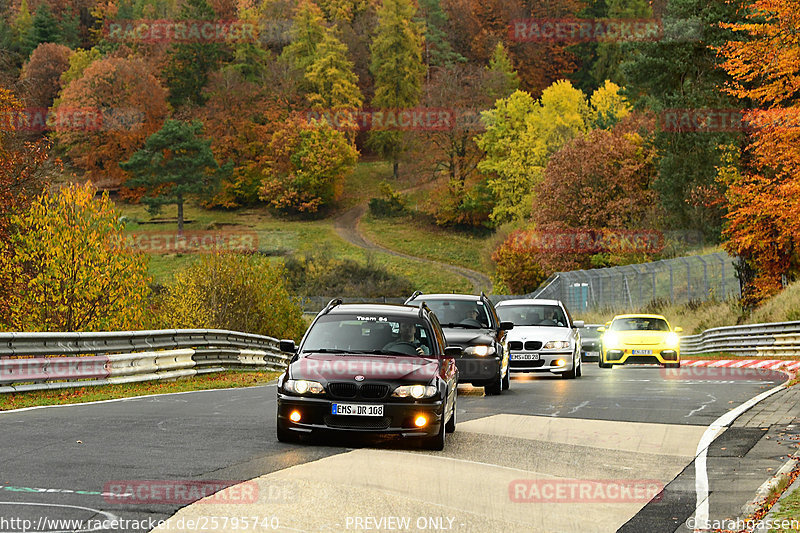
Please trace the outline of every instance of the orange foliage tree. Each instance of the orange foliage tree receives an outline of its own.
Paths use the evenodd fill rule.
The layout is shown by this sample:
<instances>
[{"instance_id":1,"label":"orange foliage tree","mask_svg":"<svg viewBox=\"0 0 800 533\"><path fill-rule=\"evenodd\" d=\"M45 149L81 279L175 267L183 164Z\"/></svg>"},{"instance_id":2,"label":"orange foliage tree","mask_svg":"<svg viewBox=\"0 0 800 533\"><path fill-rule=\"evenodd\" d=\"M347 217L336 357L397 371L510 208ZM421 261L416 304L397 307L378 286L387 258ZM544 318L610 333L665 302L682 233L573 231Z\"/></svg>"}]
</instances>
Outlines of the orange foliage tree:
<instances>
[{"instance_id":1,"label":"orange foliage tree","mask_svg":"<svg viewBox=\"0 0 800 533\"><path fill-rule=\"evenodd\" d=\"M756 304L778 291L788 279L795 276L800 266L800 98L800 71L796 68L800 58L800 35L796 32L800 23L800 5L796 2L785 2L781 0L754 0L749 5L749 19L747 23L722 25L742 35L741 39L731 40L717 50L724 59L723 67L733 80L726 90L736 97L753 102L755 109L745 113L750 135L746 153L746 169L740 173L735 171L732 165L722 165L719 173L727 185L728 222L723 234L727 251L739 256L744 263L742 270L746 274L743 298L747 305Z\"/></svg>"},{"instance_id":2,"label":"orange foliage tree","mask_svg":"<svg viewBox=\"0 0 800 533\"><path fill-rule=\"evenodd\" d=\"M103 188L113 188L123 185L128 176L117 163L127 160L144 142L152 134L160 129L167 114L166 91L144 63L136 59L112 58L95 61L84 70L82 77L72 82L63 90L58 107L58 112L61 116L70 117L85 113L89 115L88 120L64 120L57 123L55 128L60 142L66 146L73 163L86 172L86 176L97 186Z\"/></svg>"},{"instance_id":3,"label":"orange foliage tree","mask_svg":"<svg viewBox=\"0 0 800 533\"><path fill-rule=\"evenodd\" d=\"M45 43L38 46L33 52L28 62L24 65L21 76L21 82L26 94L26 102L31 106L41 108L49 108L61 89L61 76L69 67L69 58L72 52L69 48L63 45L52 43Z\"/></svg>"}]
</instances>

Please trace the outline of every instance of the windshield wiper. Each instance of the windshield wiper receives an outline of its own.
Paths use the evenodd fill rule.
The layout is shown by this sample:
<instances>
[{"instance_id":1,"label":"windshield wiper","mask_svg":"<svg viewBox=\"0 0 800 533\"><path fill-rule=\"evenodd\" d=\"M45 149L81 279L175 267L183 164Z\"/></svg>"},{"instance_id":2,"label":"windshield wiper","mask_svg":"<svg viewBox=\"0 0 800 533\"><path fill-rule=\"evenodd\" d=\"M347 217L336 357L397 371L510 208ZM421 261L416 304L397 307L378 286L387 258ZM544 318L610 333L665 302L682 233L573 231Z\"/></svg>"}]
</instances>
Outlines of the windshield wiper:
<instances>
[{"instance_id":1,"label":"windshield wiper","mask_svg":"<svg viewBox=\"0 0 800 533\"><path fill-rule=\"evenodd\" d=\"M302 354L303 353L323 353L338 354L349 353L349 350L335 349L321 348L317 349L303 350Z\"/></svg>"},{"instance_id":2,"label":"windshield wiper","mask_svg":"<svg viewBox=\"0 0 800 533\"><path fill-rule=\"evenodd\" d=\"M446 324L441 324L441 327L446 328L454 328L475 329L489 329L483 326L476 326L471 324L455 323L448 323Z\"/></svg>"}]
</instances>

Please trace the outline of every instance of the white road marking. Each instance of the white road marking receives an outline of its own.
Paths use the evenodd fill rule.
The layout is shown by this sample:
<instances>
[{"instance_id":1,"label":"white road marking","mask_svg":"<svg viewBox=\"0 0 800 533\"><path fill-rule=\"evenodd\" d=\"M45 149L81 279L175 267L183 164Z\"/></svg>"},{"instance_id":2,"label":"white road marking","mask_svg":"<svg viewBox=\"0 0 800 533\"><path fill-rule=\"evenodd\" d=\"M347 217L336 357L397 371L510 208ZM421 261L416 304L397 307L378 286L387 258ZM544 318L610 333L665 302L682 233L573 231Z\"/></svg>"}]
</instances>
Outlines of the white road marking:
<instances>
[{"instance_id":1,"label":"white road marking","mask_svg":"<svg viewBox=\"0 0 800 533\"><path fill-rule=\"evenodd\" d=\"M705 531L709 529L709 490L707 468L707 449L716 437L729 426L742 414L764 399L784 389L784 384L760 394L718 418L707 428L698 445L695 461L696 491L695 532Z\"/></svg>"},{"instance_id":2,"label":"white road marking","mask_svg":"<svg viewBox=\"0 0 800 533\"><path fill-rule=\"evenodd\" d=\"M709 401L704 403L699 407L695 409L694 409L687 415L685 415L685 419L686 418L693 416L694 414L703 410L709 405L717 401L716 397L710 394L707 395L712 399Z\"/></svg>"},{"instance_id":3,"label":"white road marking","mask_svg":"<svg viewBox=\"0 0 800 533\"><path fill-rule=\"evenodd\" d=\"M580 409L589 405L590 403L589 401L585 401L575 407L569 411L569 414L572 414L576 412Z\"/></svg>"}]
</instances>

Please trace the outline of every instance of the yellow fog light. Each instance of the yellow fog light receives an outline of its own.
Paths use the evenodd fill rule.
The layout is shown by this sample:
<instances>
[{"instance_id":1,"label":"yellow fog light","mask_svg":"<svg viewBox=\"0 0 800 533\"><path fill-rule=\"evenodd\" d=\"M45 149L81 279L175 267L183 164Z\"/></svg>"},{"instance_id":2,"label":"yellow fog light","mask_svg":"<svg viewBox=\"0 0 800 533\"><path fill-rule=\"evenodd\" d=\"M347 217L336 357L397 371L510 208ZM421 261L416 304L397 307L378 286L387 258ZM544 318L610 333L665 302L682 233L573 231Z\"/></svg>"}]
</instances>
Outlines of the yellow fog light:
<instances>
[{"instance_id":1,"label":"yellow fog light","mask_svg":"<svg viewBox=\"0 0 800 533\"><path fill-rule=\"evenodd\" d=\"M301 415L298 411L294 410L296 411L292 411L289 417L291 421L296 423L300 421L301 419Z\"/></svg>"},{"instance_id":2,"label":"yellow fog light","mask_svg":"<svg viewBox=\"0 0 800 533\"><path fill-rule=\"evenodd\" d=\"M566 362L565 361L564 359L559 359L554 362L555 367L556 366L564 366Z\"/></svg>"},{"instance_id":3,"label":"yellow fog light","mask_svg":"<svg viewBox=\"0 0 800 533\"><path fill-rule=\"evenodd\" d=\"M426 425L427 423L427 419L425 416L419 415L415 420L415 425L418 427L422 427Z\"/></svg>"}]
</instances>

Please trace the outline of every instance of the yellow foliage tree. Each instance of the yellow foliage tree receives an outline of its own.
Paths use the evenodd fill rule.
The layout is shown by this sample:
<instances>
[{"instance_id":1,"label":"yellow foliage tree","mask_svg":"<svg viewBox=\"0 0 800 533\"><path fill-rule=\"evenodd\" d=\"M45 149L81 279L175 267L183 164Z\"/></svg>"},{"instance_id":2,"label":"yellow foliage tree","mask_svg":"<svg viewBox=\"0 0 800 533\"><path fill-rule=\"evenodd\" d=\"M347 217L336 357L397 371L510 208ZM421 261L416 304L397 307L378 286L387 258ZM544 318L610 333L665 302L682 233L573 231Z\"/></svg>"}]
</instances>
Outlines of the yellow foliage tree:
<instances>
[{"instance_id":1,"label":"yellow foliage tree","mask_svg":"<svg viewBox=\"0 0 800 533\"><path fill-rule=\"evenodd\" d=\"M28 211L13 217L12 226L20 230L9 238L14 254L3 254L0 260L0 279L17 279L17 288L11 296L9 323L3 325L4 329L19 331L77 331L137 329L145 323L149 294L148 262L145 255L134 253L127 248L122 237L123 224L107 194L95 199L96 190L89 184L68 186L55 194L43 194L34 201Z\"/></svg>"}]
</instances>

